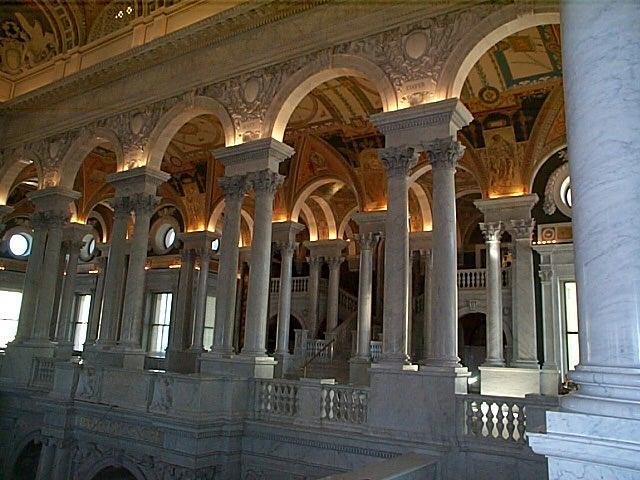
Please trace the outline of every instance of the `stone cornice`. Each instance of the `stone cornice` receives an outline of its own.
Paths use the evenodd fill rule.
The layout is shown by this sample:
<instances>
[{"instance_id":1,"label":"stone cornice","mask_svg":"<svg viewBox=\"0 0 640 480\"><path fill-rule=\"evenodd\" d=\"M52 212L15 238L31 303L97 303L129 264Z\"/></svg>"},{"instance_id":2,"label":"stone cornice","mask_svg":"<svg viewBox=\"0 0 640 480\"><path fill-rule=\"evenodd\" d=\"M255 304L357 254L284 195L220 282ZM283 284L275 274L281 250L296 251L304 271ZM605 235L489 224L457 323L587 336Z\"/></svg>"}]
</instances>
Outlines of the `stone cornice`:
<instances>
[{"instance_id":1,"label":"stone cornice","mask_svg":"<svg viewBox=\"0 0 640 480\"><path fill-rule=\"evenodd\" d=\"M90 67L82 70L71 76L62 78L50 84L0 104L0 112L22 109L41 103L44 99L53 97L59 100L74 95L78 88L85 90L98 87L115 79L200 48L215 45L242 33L286 18L327 2L329 0L313 0L302 2L277 2L273 0L264 0L256 7L252 1L200 21L181 30L171 33Z\"/></svg>"}]
</instances>

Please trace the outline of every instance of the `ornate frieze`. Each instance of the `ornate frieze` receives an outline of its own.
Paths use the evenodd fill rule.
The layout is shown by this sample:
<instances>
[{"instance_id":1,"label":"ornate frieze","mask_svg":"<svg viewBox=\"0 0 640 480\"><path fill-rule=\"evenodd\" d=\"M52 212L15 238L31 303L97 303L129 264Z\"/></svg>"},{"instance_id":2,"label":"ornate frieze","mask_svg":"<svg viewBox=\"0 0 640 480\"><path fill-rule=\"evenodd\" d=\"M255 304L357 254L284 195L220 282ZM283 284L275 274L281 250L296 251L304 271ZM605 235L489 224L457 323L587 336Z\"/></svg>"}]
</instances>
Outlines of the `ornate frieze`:
<instances>
[{"instance_id":1,"label":"ornate frieze","mask_svg":"<svg viewBox=\"0 0 640 480\"><path fill-rule=\"evenodd\" d=\"M137 423L136 424L95 416L89 416L79 415L76 419L76 427L103 435L128 438L133 440L146 442L161 446L164 436L162 430Z\"/></svg>"}]
</instances>

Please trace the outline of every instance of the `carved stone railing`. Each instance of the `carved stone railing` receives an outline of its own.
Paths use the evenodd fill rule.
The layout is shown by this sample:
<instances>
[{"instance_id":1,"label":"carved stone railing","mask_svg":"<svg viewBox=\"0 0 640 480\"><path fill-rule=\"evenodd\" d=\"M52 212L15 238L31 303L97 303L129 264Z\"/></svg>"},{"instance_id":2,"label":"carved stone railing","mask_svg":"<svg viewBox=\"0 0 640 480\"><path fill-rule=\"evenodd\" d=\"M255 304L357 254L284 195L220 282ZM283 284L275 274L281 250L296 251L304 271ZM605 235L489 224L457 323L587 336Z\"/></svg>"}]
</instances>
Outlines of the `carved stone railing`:
<instances>
[{"instance_id":1,"label":"carved stone railing","mask_svg":"<svg viewBox=\"0 0 640 480\"><path fill-rule=\"evenodd\" d=\"M270 379L257 379L255 385L255 406L254 411L257 418L286 417L294 417L297 412L297 404L298 384L294 381Z\"/></svg>"},{"instance_id":2,"label":"carved stone railing","mask_svg":"<svg viewBox=\"0 0 640 480\"><path fill-rule=\"evenodd\" d=\"M378 362L382 354L382 342L380 341L370 341L370 357L372 362L374 363Z\"/></svg>"},{"instance_id":3,"label":"carved stone railing","mask_svg":"<svg viewBox=\"0 0 640 480\"><path fill-rule=\"evenodd\" d=\"M308 290L308 283L309 277L293 277L291 280L291 293L306 293ZM278 294L280 291L280 278L272 278L270 281L270 288L269 290L270 294Z\"/></svg>"},{"instance_id":4,"label":"carved stone railing","mask_svg":"<svg viewBox=\"0 0 640 480\"><path fill-rule=\"evenodd\" d=\"M459 289L486 289L486 269L460 269L457 273L457 284ZM510 287L511 283L510 274L510 268L504 268L502 271L502 284L503 288Z\"/></svg>"},{"instance_id":5,"label":"carved stone railing","mask_svg":"<svg viewBox=\"0 0 640 480\"><path fill-rule=\"evenodd\" d=\"M357 297L342 289L339 289L339 301L338 299L339 306L339 310L348 312L352 313L357 311L358 301Z\"/></svg>"},{"instance_id":6,"label":"carved stone railing","mask_svg":"<svg viewBox=\"0 0 640 480\"><path fill-rule=\"evenodd\" d=\"M316 356L316 361L319 363L324 363L332 361L333 352L333 348L326 348L326 346L329 342L329 340L317 339L307 339L306 341L305 356L307 359Z\"/></svg>"},{"instance_id":7,"label":"carved stone railing","mask_svg":"<svg viewBox=\"0 0 640 480\"><path fill-rule=\"evenodd\" d=\"M36 357L33 359L30 386L35 387L49 389L53 386L55 367L55 361L53 358L43 357Z\"/></svg>"},{"instance_id":8,"label":"carved stone railing","mask_svg":"<svg viewBox=\"0 0 640 480\"><path fill-rule=\"evenodd\" d=\"M321 416L322 420L353 424L365 424L367 421L368 409L368 390L363 388L357 388L345 386L327 385L322 387L321 394Z\"/></svg>"},{"instance_id":9,"label":"carved stone railing","mask_svg":"<svg viewBox=\"0 0 640 480\"><path fill-rule=\"evenodd\" d=\"M554 404L551 400L545 402L528 398L501 397L470 394L458 396L458 414L462 423L461 436L483 441L492 441L519 444L526 444L526 436L528 420L528 409L533 408L537 411L544 412L544 410L553 408Z\"/></svg>"}]
</instances>

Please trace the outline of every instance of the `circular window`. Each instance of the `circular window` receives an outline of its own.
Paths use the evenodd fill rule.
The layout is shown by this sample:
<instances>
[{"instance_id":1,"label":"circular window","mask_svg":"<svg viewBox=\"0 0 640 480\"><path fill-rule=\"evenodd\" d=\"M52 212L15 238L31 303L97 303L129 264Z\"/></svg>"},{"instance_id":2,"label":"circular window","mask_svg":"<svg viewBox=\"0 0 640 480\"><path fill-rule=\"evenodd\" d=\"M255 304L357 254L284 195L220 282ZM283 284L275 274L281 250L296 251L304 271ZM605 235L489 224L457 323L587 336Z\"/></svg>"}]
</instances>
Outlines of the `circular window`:
<instances>
[{"instance_id":1,"label":"circular window","mask_svg":"<svg viewBox=\"0 0 640 480\"><path fill-rule=\"evenodd\" d=\"M9 243L9 247L10 251L14 256L23 257L29 255L31 248L31 243L32 239L31 236L25 233L14 233L10 238Z\"/></svg>"},{"instance_id":2,"label":"circular window","mask_svg":"<svg viewBox=\"0 0 640 480\"><path fill-rule=\"evenodd\" d=\"M173 227L169 227L166 231L164 235L164 241L163 241L165 249L169 249L174 245L176 237L176 233L174 228Z\"/></svg>"},{"instance_id":3,"label":"circular window","mask_svg":"<svg viewBox=\"0 0 640 480\"><path fill-rule=\"evenodd\" d=\"M560 191L561 201L570 208L572 207L572 194L571 190L570 177L566 177L562 183Z\"/></svg>"},{"instance_id":4,"label":"circular window","mask_svg":"<svg viewBox=\"0 0 640 480\"><path fill-rule=\"evenodd\" d=\"M84 244L80 251L80 258L84 261L90 261L94 257L96 248L96 238L94 234L88 233L90 234L85 235L82 240Z\"/></svg>"},{"instance_id":5,"label":"circular window","mask_svg":"<svg viewBox=\"0 0 640 480\"><path fill-rule=\"evenodd\" d=\"M219 247L220 240L217 238L213 240L211 244L211 249L214 251L218 251Z\"/></svg>"}]
</instances>

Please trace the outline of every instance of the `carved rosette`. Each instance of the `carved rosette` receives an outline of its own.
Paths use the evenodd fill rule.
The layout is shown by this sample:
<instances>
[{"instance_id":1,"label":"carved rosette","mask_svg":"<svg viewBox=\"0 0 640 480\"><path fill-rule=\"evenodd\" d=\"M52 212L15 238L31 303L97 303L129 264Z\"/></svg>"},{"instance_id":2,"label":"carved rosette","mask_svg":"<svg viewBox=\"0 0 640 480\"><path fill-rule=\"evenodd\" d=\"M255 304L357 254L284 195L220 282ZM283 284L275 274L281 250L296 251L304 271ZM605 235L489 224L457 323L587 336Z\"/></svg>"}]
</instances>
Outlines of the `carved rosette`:
<instances>
[{"instance_id":1,"label":"carved rosette","mask_svg":"<svg viewBox=\"0 0 640 480\"><path fill-rule=\"evenodd\" d=\"M223 189L224 193L225 201L234 201L241 200L248 191L250 186L245 175L237 175L235 176L231 176L219 177L218 182L219 186Z\"/></svg>"},{"instance_id":2,"label":"carved rosette","mask_svg":"<svg viewBox=\"0 0 640 480\"><path fill-rule=\"evenodd\" d=\"M380 238L380 233L374 233L370 232L365 234L358 234L354 235L354 238L358 243L361 250L369 250L373 249L376 245Z\"/></svg>"},{"instance_id":3,"label":"carved rosette","mask_svg":"<svg viewBox=\"0 0 640 480\"><path fill-rule=\"evenodd\" d=\"M527 220L523 219L517 220L511 220L509 229L510 233L514 236L516 240L525 240L530 241L535 225L535 219L529 219Z\"/></svg>"},{"instance_id":4,"label":"carved rosette","mask_svg":"<svg viewBox=\"0 0 640 480\"><path fill-rule=\"evenodd\" d=\"M428 154L430 163L433 169L455 169L457 162L464 156L465 147L459 142L450 137L445 137L428 142L422 143L423 148Z\"/></svg>"},{"instance_id":5,"label":"carved rosette","mask_svg":"<svg viewBox=\"0 0 640 480\"><path fill-rule=\"evenodd\" d=\"M488 222L484 223L480 223L479 225L484 237L487 242L499 242L503 232L504 232L504 226L502 222Z\"/></svg>"},{"instance_id":6,"label":"carved rosette","mask_svg":"<svg viewBox=\"0 0 640 480\"><path fill-rule=\"evenodd\" d=\"M282 184L284 181L284 176L270 170L266 169L259 171L250 173L248 176L249 181L256 193L267 193L273 195Z\"/></svg>"},{"instance_id":7,"label":"carved rosette","mask_svg":"<svg viewBox=\"0 0 640 480\"><path fill-rule=\"evenodd\" d=\"M377 150L381 161L386 169L388 177L407 176L409 175L410 171L417 163L417 158L412 147L398 146L400 147L389 147Z\"/></svg>"}]
</instances>

